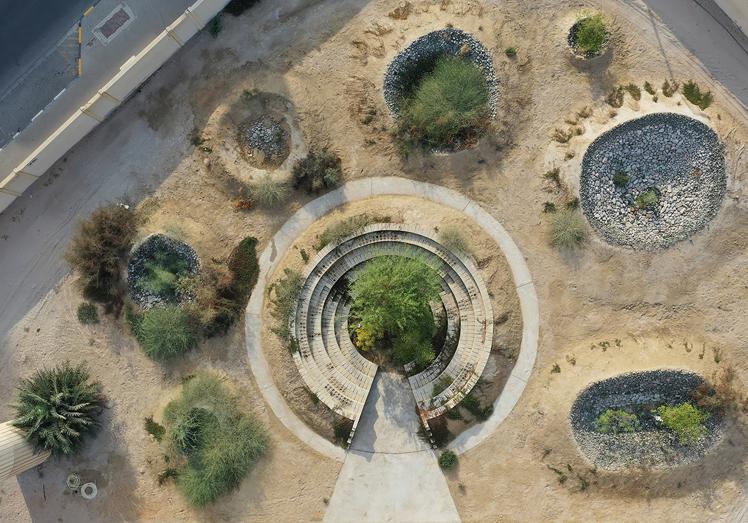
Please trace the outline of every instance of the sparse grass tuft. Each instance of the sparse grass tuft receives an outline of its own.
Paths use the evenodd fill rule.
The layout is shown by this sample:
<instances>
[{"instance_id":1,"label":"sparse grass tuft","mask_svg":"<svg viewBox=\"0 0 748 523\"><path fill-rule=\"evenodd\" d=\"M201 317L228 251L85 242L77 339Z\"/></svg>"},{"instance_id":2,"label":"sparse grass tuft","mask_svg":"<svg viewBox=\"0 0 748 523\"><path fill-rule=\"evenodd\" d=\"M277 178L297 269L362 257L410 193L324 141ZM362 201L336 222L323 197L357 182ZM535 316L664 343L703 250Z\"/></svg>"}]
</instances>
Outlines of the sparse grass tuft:
<instances>
[{"instance_id":1,"label":"sparse grass tuft","mask_svg":"<svg viewBox=\"0 0 748 523\"><path fill-rule=\"evenodd\" d=\"M85 302L80 304L77 310L77 317L80 323L86 325L99 323L98 313L96 307L93 303Z\"/></svg>"},{"instance_id":2,"label":"sparse grass tuft","mask_svg":"<svg viewBox=\"0 0 748 523\"><path fill-rule=\"evenodd\" d=\"M644 86L644 90L649 94L653 96L657 93L656 92L654 88L650 82L649 81L645 81Z\"/></svg>"},{"instance_id":3,"label":"sparse grass tuft","mask_svg":"<svg viewBox=\"0 0 748 523\"><path fill-rule=\"evenodd\" d=\"M679 88L679 84L675 82L671 84L668 80L664 80L662 87L662 91L663 95L667 97L671 97L677 92Z\"/></svg>"},{"instance_id":4,"label":"sparse grass tuft","mask_svg":"<svg viewBox=\"0 0 748 523\"><path fill-rule=\"evenodd\" d=\"M326 246L330 244L336 244L345 238L356 233L369 225L377 223L390 223L392 217L375 214L364 213L346 218L328 226L320 235L316 246L317 250L321 250Z\"/></svg>"},{"instance_id":5,"label":"sparse grass tuft","mask_svg":"<svg viewBox=\"0 0 748 523\"><path fill-rule=\"evenodd\" d=\"M573 249L581 247L587 237L587 229L583 218L578 211L569 209L563 209L558 212L554 213L551 225L551 241L553 245L560 248Z\"/></svg>"},{"instance_id":6,"label":"sparse grass tuft","mask_svg":"<svg viewBox=\"0 0 748 523\"><path fill-rule=\"evenodd\" d=\"M618 108L622 107L624 102L624 88L621 86L616 87L607 95L606 101L611 107Z\"/></svg>"},{"instance_id":7,"label":"sparse grass tuft","mask_svg":"<svg viewBox=\"0 0 748 523\"><path fill-rule=\"evenodd\" d=\"M687 100L701 109L704 110L710 106L713 101L713 96L710 90L703 93L698 85L692 81L688 81L683 87L683 93Z\"/></svg>"},{"instance_id":8,"label":"sparse grass tuft","mask_svg":"<svg viewBox=\"0 0 748 523\"><path fill-rule=\"evenodd\" d=\"M295 310L297 299L303 285L303 279L300 273L288 268L284 268L284 276L272 284L269 289L271 295L270 299L272 307L271 314L275 321L275 326L271 329L278 337L287 342L291 343L294 341L289 326L289 322L291 315Z\"/></svg>"},{"instance_id":9,"label":"sparse grass tuft","mask_svg":"<svg viewBox=\"0 0 748 523\"><path fill-rule=\"evenodd\" d=\"M636 85L632 83L627 84L624 88L631 96L634 100L639 101L641 98L641 89Z\"/></svg>"},{"instance_id":10,"label":"sparse grass tuft","mask_svg":"<svg viewBox=\"0 0 748 523\"><path fill-rule=\"evenodd\" d=\"M262 207L267 208L274 208L279 206L287 200L289 194L286 184L273 178L270 174L267 174L251 185L251 190L252 200Z\"/></svg>"},{"instance_id":11,"label":"sparse grass tuft","mask_svg":"<svg viewBox=\"0 0 748 523\"><path fill-rule=\"evenodd\" d=\"M137 325L136 336L147 356L155 360L162 362L174 356L185 353L196 344L196 336L188 314L178 306L172 305L150 308L144 312Z\"/></svg>"},{"instance_id":12,"label":"sparse grass tuft","mask_svg":"<svg viewBox=\"0 0 748 523\"><path fill-rule=\"evenodd\" d=\"M470 250L468 239L458 227L448 225L439 230L438 239L441 244L449 250L461 254L469 254Z\"/></svg>"}]
</instances>

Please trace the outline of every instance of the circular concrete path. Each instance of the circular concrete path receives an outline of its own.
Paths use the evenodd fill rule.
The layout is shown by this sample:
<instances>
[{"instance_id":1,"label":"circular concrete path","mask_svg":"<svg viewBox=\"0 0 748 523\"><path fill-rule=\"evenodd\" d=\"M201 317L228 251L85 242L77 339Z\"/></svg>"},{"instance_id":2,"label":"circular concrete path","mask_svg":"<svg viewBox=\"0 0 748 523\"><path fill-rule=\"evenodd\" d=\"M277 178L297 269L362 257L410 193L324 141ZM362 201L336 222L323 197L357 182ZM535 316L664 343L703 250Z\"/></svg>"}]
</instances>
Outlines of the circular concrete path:
<instances>
[{"instance_id":1,"label":"circular concrete path","mask_svg":"<svg viewBox=\"0 0 748 523\"><path fill-rule=\"evenodd\" d=\"M295 213L273 237L259 258L260 274L245 313L245 326L247 350L251 369L264 398L280 421L301 440L322 454L338 461L344 461L346 452L314 432L291 411L274 383L271 371L262 351L262 313L265 303L267 283L285 254L297 237L315 221L332 210L347 203L384 195L420 197L459 211L474 220L499 245L509 264L519 298L523 324L523 330L520 353L502 392L494 403L494 414L485 422L474 426L459 435L449 446L457 453L465 452L485 440L509 414L519 399L531 374L536 357L539 326L539 311L536 293L524 256L501 224L474 201L455 191L433 184L396 177L377 177L354 180L310 202Z\"/></svg>"}]
</instances>

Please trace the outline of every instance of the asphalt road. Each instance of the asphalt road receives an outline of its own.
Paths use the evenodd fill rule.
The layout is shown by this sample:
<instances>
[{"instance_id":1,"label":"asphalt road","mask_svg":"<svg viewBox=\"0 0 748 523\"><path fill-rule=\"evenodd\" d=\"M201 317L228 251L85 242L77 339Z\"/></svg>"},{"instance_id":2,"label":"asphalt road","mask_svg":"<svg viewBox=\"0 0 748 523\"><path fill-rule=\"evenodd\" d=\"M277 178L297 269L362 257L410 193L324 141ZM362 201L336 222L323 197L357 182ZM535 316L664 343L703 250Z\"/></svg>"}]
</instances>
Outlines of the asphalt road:
<instances>
[{"instance_id":1,"label":"asphalt road","mask_svg":"<svg viewBox=\"0 0 748 523\"><path fill-rule=\"evenodd\" d=\"M47 54L78 20L82 14L95 1L91 0L0 0L0 47L3 51L0 55L0 93L4 92L36 62Z\"/></svg>"}]
</instances>

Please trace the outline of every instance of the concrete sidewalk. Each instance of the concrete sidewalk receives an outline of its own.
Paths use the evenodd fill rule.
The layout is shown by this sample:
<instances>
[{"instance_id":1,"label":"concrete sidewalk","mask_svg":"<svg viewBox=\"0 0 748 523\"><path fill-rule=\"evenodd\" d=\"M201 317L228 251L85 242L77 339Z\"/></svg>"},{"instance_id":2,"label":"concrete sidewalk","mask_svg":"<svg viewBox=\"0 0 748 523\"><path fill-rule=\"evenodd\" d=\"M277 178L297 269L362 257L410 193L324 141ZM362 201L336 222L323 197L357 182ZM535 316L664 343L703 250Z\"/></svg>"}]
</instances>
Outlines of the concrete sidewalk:
<instances>
[{"instance_id":1,"label":"concrete sidewalk","mask_svg":"<svg viewBox=\"0 0 748 523\"><path fill-rule=\"evenodd\" d=\"M741 30L746 35L748 35L748 1L744 0L714 0L717 5L724 11Z\"/></svg>"}]
</instances>

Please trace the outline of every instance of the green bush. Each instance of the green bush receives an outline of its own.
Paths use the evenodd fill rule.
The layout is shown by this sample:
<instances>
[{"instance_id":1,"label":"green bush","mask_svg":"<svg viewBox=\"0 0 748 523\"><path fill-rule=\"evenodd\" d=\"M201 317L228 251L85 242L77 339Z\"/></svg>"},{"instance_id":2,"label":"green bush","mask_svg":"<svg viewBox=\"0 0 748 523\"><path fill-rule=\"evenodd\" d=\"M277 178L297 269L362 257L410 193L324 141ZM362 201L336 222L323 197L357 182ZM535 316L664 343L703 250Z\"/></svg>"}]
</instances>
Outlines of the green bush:
<instances>
[{"instance_id":1,"label":"green bush","mask_svg":"<svg viewBox=\"0 0 748 523\"><path fill-rule=\"evenodd\" d=\"M587 235L587 230L583 218L578 211L570 209L563 209L553 214L551 225L551 241L554 246L561 248L574 249L580 247L586 239Z\"/></svg>"},{"instance_id":2,"label":"green bush","mask_svg":"<svg viewBox=\"0 0 748 523\"><path fill-rule=\"evenodd\" d=\"M136 335L145 353L154 360L162 362L174 356L185 353L196 344L196 336L188 314L178 306L171 305L147 309L138 323Z\"/></svg>"},{"instance_id":3,"label":"green bush","mask_svg":"<svg viewBox=\"0 0 748 523\"><path fill-rule=\"evenodd\" d=\"M89 382L89 371L85 365L72 366L68 361L50 370L38 370L31 378L23 379L18 388L17 404L13 406L16 412L16 417L11 424L24 432L27 439L39 450L49 450L56 455L70 455L79 450L85 437L96 433L100 425L98 418L106 402L99 382Z\"/></svg>"},{"instance_id":4,"label":"green bush","mask_svg":"<svg viewBox=\"0 0 748 523\"><path fill-rule=\"evenodd\" d=\"M386 338L392 340L393 356L397 362L403 364L413 360L420 366L433 360L434 354L431 341L436 329L430 301L437 298L441 289L440 279L435 270L420 260L403 256L386 255L377 257L367 263L351 286L350 291L352 299L352 314L361 325L359 332L364 331L372 338L375 344Z\"/></svg>"},{"instance_id":5,"label":"green bush","mask_svg":"<svg viewBox=\"0 0 748 523\"><path fill-rule=\"evenodd\" d=\"M615 186L620 188L625 187L629 183L630 179L629 175L628 175L623 171L619 171L614 174L613 178L613 182Z\"/></svg>"},{"instance_id":6,"label":"green bush","mask_svg":"<svg viewBox=\"0 0 748 523\"><path fill-rule=\"evenodd\" d=\"M469 243L462 230L455 226L446 226L439 231L438 238L440 243L450 251L461 254L469 254L470 250Z\"/></svg>"},{"instance_id":7,"label":"green bush","mask_svg":"<svg viewBox=\"0 0 748 523\"><path fill-rule=\"evenodd\" d=\"M199 374L183 384L180 396L168 404L163 413L170 441L174 452L186 458L177 472L177 487L194 506L206 506L239 485L251 468L267 449L268 437L264 428L252 417L242 412L236 399L218 378L205 374Z\"/></svg>"},{"instance_id":8,"label":"green bush","mask_svg":"<svg viewBox=\"0 0 748 523\"><path fill-rule=\"evenodd\" d=\"M438 463L440 467L444 470L450 470L456 467L458 463L458 457L453 451L449 450L444 450L440 455L438 459Z\"/></svg>"},{"instance_id":9,"label":"green bush","mask_svg":"<svg viewBox=\"0 0 748 523\"><path fill-rule=\"evenodd\" d=\"M311 150L306 157L296 161L292 169L292 173L294 181L294 189L303 189L309 194L316 194L326 189L330 189L339 185L342 179L342 174L341 159L335 154L325 149L319 150Z\"/></svg>"},{"instance_id":10,"label":"green bush","mask_svg":"<svg viewBox=\"0 0 748 523\"><path fill-rule=\"evenodd\" d=\"M354 234L365 228L366 226L377 223L391 223L391 217L375 214L364 213L359 215L352 216L334 223L327 227L320 235L316 246L317 250L321 250L326 246L330 244L336 244L345 238Z\"/></svg>"},{"instance_id":11,"label":"green bush","mask_svg":"<svg viewBox=\"0 0 748 523\"><path fill-rule=\"evenodd\" d=\"M686 402L676 406L672 406L664 405L657 408L655 412L662 418L663 425L675 433L681 443L688 444L696 441L700 439L706 434L707 430L703 423L710 417L709 414L695 407L690 403Z\"/></svg>"},{"instance_id":12,"label":"green bush","mask_svg":"<svg viewBox=\"0 0 748 523\"><path fill-rule=\"evenodd\" d=\"M401 104L397 135L410 145L424 145L430 147L451 147L467 136L487 126L489 113L489 90L484 74L479 67L469 60L446 55L438 60L432 72L424 77L416 87L412 95L405 98Z\"/></svg>"},{"instance_id":13,"label":"green bush","mask_svg":"<svg viewBox=\"0 0 748 523\"><path fill-rule=\"evenodd\" d=\"M167 301L176 301L180 278L188 274L190 267L188 261L175 252L161 251L157 251L144 262L144 276L137 281L136 286L140 289L158 296Z\"/></svg>"},{"instance_id":14,"label":"green bush","mask_svg":"<svg viewBox=\"0 0 748 523\"><path fill-rule=\"evenodd\" d=\"M288 193L287 186L282 182L273 179L271 175L267 174L254 183L251 187L252 200L256 202L259 206L267 208L274 208L284 203L288 197Z\"/></svg>"},{"instance_id":15,"label":"green bush","mask_svg":"<svg viewBox=\"0 0 748 523\"><path fill-rule=\"evenodd\" d=\"M683 93L688 101L704 110L710 106L713 101L713 96L710 90L709 92L702 93L700 87L692 81L690 81L683 85Z\"/></svg>"},{"instance_id":16,"label":"green bush","mask_svg":"<svg viewBox=\"0 0 748 523\"><path fill-rule=\"evenodd\" d=\"M582 19L578 23L574 35L574 41L576 49L590 56L598 55L603 49L608 39L608 32L604 18L599 14Z\"/></svg>"},{"instance_id":17,"label":"green bush","mask_svg":"<svg viewBox=\"0 0 748 523\"><path fill-rule=\"evenodd\" d=\"M158 442L162 441L164 435L166 431L165 427L160 424L153 419L153 416L149 416L144 419L144 427L147 433L153 436Z\"/></svg>"},{"instance_id":18,"label":"green bush","mask_svg":"<svg viewBox=\"0 0 748 523\"><path fill-rule=\"evenodd\" d=\"M293 337L289 327L289 321L296 307L298 297L303 285L303 279L300 273L285 267L284 272L284 276L272 284L269 290L271 294L271 302L272 308L271 313L276 323L272 330L278 336L283 340L287 342L291 342Z\"/></svg>"},{"instance_id":19,"label":"green bush","mask_svg":"<svg viewBox=\"0 0 748 523\"><path fill-rule=\"evenodd\" d=\"M516 57L517 53L517 48L515 47L508 47L507 49L506 47L505 53L507 57L512 58Z\"/></svg>"},{"instance_id":20,"label":"green bush","mask_svg":"<svg viewBox=\"0 0 748 523\"><path fill-rule=\"evenodd\" d=\"M679 88L679 84L675 82L671 84L668 80L665 80L662 85L662 89L663 95L667 97L671 97L677 92Z\"/></svg>"},{"instance_id":21,"label":"green bush","mask_svg":"<svg viewBox=\"0 0 748 523\"><path fill-rule=\"evenodd\" d=\"M632 83L631 83L627 85L623 88L630 94L634 100L639 101L641 98L641 89L636 85Z\"/></svg>"},{"instance_id":22,"label":"green bush","mask_svg":"<svg viewBox=\"0 0 748 523\"><path fill-rule=\"evenodd\" d=\"M636 415L620 409L608 409L599 415L596 421L597 430L602 433L611 434L628 433L633 432L639 428L639 422Z\"/></svg>"},{"instance_id":23,"label":"green bush","mask_svg":"<svg viewBox=\"0 0 748 523\"><path fill-rule=\"evenodd\" d=\"M121 263L131 247L135 236L137 222L135 214L121 205L113 204L100 207L93 211L90 217L80 222L73 236L65 257L69 264L79 273L85 296L93 300L113 305L119 305L122 301L124 290L121 280Z\"/></svg>"},{"instance_id":24,"label":"green bush","mask_svg":"<svg viewBox=\"0 0 748 523\"><path fill-rule=\"evenodd\" d=\"M85 302L80 304L77 310L77 317L80 323L85 324L95 324L99 322L97 310L95 305L89 302Z\"/></svg>"},{"instance_id":25,"label":"green bush","mask_svg":"<svg viewBox=\"0 0 748 523\"><path fill-rule=\"evenodd\" d=\"M659 195L655 189L647 189L640 194L636 197L635 202L636 206L640 209L652 209L656 207L659 202Z\"/></svg>"}]
</instances>

